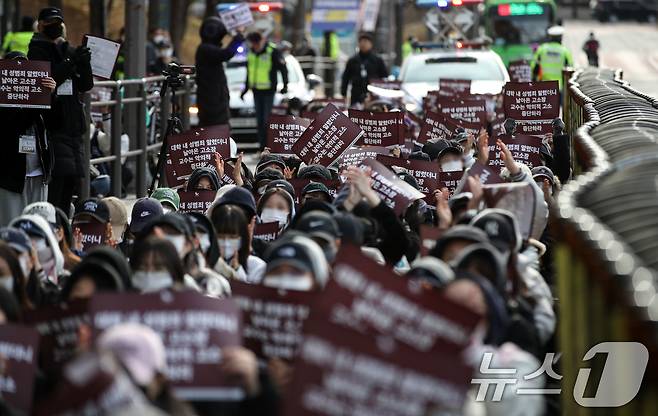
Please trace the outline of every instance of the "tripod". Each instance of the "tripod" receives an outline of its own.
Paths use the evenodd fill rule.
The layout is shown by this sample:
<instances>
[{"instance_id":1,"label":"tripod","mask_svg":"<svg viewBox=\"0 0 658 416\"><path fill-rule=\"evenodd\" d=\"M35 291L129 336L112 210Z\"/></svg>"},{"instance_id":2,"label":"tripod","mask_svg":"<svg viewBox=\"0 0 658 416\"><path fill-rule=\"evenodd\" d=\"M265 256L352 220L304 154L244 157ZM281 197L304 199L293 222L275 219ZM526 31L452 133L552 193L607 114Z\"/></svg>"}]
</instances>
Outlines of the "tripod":
<instances>
[{"instance_id":1,"label":"tripod","mask_svg":"<svg viewBox=\"0 0 658 416\"><path fill-rule=\"evenodd\" d=\"M176 90L183 86L183 81L180 75L167 75L163 83L163 87L160 92L161 99L166 98L167 89L171 89L171 112L166 125L165 133L162 140L162 145L159 153L157 167L150 186L146 194L150 197L160 182L160 177L164 168L164 164L166 160L168 152L168 139L171 135L179 133L183 131L183 127L179 112L180 112L179 106L176 101Z\"/></svg>"}]
</instances>

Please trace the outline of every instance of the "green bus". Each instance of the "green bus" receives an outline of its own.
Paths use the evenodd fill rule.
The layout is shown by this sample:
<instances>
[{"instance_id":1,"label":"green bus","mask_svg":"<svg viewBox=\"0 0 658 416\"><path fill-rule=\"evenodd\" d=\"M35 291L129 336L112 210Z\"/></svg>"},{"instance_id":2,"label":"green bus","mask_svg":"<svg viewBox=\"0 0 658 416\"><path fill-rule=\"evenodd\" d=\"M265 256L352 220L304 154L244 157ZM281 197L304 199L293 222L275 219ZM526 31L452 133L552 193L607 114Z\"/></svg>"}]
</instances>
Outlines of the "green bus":
<instances>
[{"instance_id":1,"label":"green bus","mask_svg":"<svg viewBox=\"0 0 658 416\"><path fill-rule=\"evenodd\" d=\"M531 60L535 48L546 39L546 32L548 28L556 24L557 16L557 8L554 0L487 0L485 4L484 21L486 33L493 41L492 49L498 53L506 66L512 61L524 59Z\"/></svg>"}]
</instances>

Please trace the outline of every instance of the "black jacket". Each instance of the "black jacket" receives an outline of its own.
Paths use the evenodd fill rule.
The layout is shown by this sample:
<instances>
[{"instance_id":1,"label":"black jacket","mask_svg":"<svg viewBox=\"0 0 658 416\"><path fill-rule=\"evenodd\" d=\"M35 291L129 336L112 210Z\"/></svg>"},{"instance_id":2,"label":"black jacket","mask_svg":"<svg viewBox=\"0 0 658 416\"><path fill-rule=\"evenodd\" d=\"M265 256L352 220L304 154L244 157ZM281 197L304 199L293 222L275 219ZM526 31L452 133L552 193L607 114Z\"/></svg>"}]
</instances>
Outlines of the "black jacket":
<instances>
[{"instance_id":1,"label":"black jacket","mask_svg":"<svg viewBox=\"0 0 658 416\"><path fill-rule=\"evenodd\" d=\"M288 82L288 72L284 57L277 48L273 48L272 53L272 66L270 72L270 82L271 88L266 90L257 89L253 92L271 93L275 93L277 88L278 80L277 72L281 73L283 84L283 86L287 88ZM247 76L245 79L245 90L249 90L248 68L247 70ZM256 53L257 56L262 55L266 50L267 44L260 53Z\"/></svg>"},{"instance_id":2,"label":"black jacket","mask_svg":"<svg viewBox=\"0 0 658 416\"><path fill-rule=\"evenodd\" d=\"M197 102L199 110L199 126L207 126L221 124L228 124L230 115L229 105L230 101L230 96L223 64L232 58L243 41L243 37L239 33L226 48L221 48L218 41L205 41L199 45L196 52L195 59L197 73L196 77L197 89Z\"/></svg>"},{"instance_id":3,"label":"black jacket","mask_svg":"<svg viewBox=\"0 0 658 416\"><path fill-rule=\"evenodd\" d=\"M17 193L23 193L26 171L26 155L19 152L19 144L20 136L26 133L29 128L33 127L36 135L37 153L40 159L44 182L48 182L52 171L52 148L46 140L45 128L40 110L7 108L0 108L0 125L4 126L2 131L3 149L0 153L0 188Z\"/></svg>"},{"instance_id":4,"label":"black jacket","mask_svg":"<svg viewBox=\"0 0 658 416\"><path fill-rule=\"evenodd\" d=\"M90 90L93 86L93 79L90 62L74 63L72 59L74 50L67 41L58 45L38 33L33 36L29 46L28 59L33 60L49 61L51 65L51 74L59 87L69 79L72 80L73 95L57 95L53 97L51 110L45 118L46 127L50 142L54 149L55 159L53 176L73 176L82 175L82 157L81 153L82 137L87 128L83 105L80 99L80 94Z\"/></svg>"},{"instance_id":5,"label":"black jacket","mask_svg":"<svg viewBox=\"0 0 658 416\"><path fill-rule=\"evenodd\" d=\"M388 76L388 71L382 59L374 53L363 53L359 52L350 58L347 63L342 77L341 92L343 96L347 95L348 84L352 84L351 97L351 104L362 103L367 95L367 87L371 79L384 78ZM364 79L362 75L362 65L365 70L367 75Z\"/></svg>"}]
</instances>

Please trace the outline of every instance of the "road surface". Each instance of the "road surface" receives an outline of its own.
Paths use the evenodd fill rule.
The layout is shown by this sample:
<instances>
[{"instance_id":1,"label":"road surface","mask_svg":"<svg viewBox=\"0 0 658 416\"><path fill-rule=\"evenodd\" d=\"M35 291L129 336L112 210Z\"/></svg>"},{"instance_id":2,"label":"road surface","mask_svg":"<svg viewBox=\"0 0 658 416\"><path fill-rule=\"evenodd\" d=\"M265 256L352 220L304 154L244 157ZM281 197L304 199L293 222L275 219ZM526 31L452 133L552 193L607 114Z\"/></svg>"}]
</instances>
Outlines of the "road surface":
<instances>
[{"instance_id":1,"label":"road surface","mask_svg":"<svg viewBox=\"0 0 658 416\"><path fill-rule=\"evenodd\" d=\"M626 21L615 23L600 23L596 21L568 20L565 23L565 33L564 44L570 48L574 56L576 66L587 66L586 56L582 50L582 46L590 31L594 32L601 45L600 56L600 66L623 69L624 77L635 89L658 98L658 25Z\"/></svg>"}]
</instances>

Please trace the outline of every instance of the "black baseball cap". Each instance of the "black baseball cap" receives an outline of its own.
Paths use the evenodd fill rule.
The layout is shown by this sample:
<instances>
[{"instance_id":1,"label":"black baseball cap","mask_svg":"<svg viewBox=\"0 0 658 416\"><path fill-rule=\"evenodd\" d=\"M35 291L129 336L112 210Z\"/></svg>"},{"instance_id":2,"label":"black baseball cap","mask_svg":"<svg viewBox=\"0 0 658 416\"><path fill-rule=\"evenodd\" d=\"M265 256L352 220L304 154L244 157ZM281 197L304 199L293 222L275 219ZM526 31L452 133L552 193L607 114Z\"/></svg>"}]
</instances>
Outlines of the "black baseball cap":
<instances>
[{"instance_id":1,"label":"black baseball cap","mask_svg":"<svg viewBox=\"0 0 658 416\"><path fill-rule=\"evenodd\" d=\"M110 221L110 212L109 208L106 203L102 200L97 198L91 198L82 202L76 209L74 217L84 214L88 215L97 220L106 223Z\"/></svg>"},{"instance_id":2,"label":"black baseball cap","mask_svg":"<svg viewBox=\"0 0 658 416\"><path fill-rule=\"evenodd\" d=\"M272 270L281 265L287 265L295 267L302 271L307 272L314 273L313 261L306 246L298 242L285 240L275 245L269 250L264 259L267 264L266 272Z\"/></svg>"},{"instance_id":3,"label":"black baseball cap","mask_svg":"<svg viewBox=\"0 0 658 416\"><path fill-rule=\"evenodd\" d=\"M193 222L183 214L177 213L168 213L159 216L153 217L144 227L142 232L147 233L157 226L169 226L189 239L195 234L195 227Z\"/></svg>"},{"instance_id":4,"label":"black baseball cap","mask_svg":"<svg viewBox=\"0 0 658 416\"><path fill-rule=\"evenodd\" d=\"M272 181L268 183L266 187L266 191L267 191L274 188L282 189L286 191L293 199L294 201L296 195L295 190L292 184L286 180L284 179L278 179Z\"/></svg>"},{"instance_id":5,"label":"black baseball cap","mask_svg":"<svg viewBox=\"0 0 658 416\"><path fill-rule=\"evenodd\" d=\"M145 226L149 221L158 216L163 215L164 211L161 203L157 199L151 198L142 198L137 201L133 207L131 215L130 230L133 234L137 234L141 232Z\"/></svg>"},{"instance_id":6,"label":"black baseball cap","mask_svg":"<svg viewBox=\"0 0 658 416\"><path fill-rule=\"evenodd\" d=\"M455 225L445 232L441 238L437 240L436 246L431 250L430 255L441 259L444 250L449 243L455 240L465 240L474 243L484 243L489 242L487 234L480 229L471 225Z\"/></svg>"},{"instance_id":7,"label":"black baseball cap","mask_svg":"<svg viewBox=\"0 0 658 416\"><path fill-rule=\"evenodd\" d=\"M322 180L322 179L331 180L332 178L331 172L325 166L314 164L316 165L309 165L304 167L300 169L298 173L298 177L304 179L311 179L311 180L315 179Z\"/></svg>"},{"instance_id":8,"label":"black baseball cap","mask_svg":"<svg viewBox=\"0 0 658 416\"><path fill-rule=\"evenodd\" d=\"M303 188L301 192L301 196L303 197L308 194L315 193L322 193L326 195L330 200L334 200L333 199L327 186L322 183L318 182L310 182Z\"/></svg>"},{"instance_id":9,"label":"black baseball cap","mask_svg":"<svg viewBox=\"0 0 658 416\"><path fill-rule=\"evenodd\" d=\"M234 187L226 192L217 202L215 206L227 205L227 204L239 206L240 208L244 209L248 220L256 215L256 205L254 197L249 191L241 187Z\"/></svg>"},{"instance_id":10,"label":"black baseball cap","mask_svg":"<svg viewBox=\"0 0 658 416\"><path fill-rule=\"evenodd\" d=\"M0 229L0 240L5 242L13 249L21 253L31 252L32 247L31 242L29 237L22 229L10 227L4 227Z\"/></svg>"},{"instance_id":11,"label":"black baseball cap","mask_svg":"<svg viewBox=\"0 0 658 416\"><path fill-rule=\"evenodd\" d=\"M25 232L28 236L38 238L46 239L49 237L44 230L33 221L27 218L21 218L14 222L12 222L11 227L19 229Z\"/></svg>"},{"instance_id":12,"label":"black baseball cap","mask_svg":"<svg viewBox=\"0 0 658 416\"><path fill-rule=\"evenodd\" d=\"M40 10L38 17L38 21L42 21L58 19L63 22L64 20L63 14L61 10L56 7L47 7Z\"/></svg>"},{"instance_id":13,"label":"black baseball cap","mask_svg":"<svg viewBox=\"0 0 658 416\"><path fill-rule=\"evenodd\" d=\"M537 166L532 169L532 174L533 178L536 182L537 179L543 180L544 179L548 179L551 184L551 185L555 185L555 178L553 173L550 168L549 168L545 166Z\"/></svg>"},{"instance_id":14,"label":"black baseball cap","mask_svg":"<svg viewBox=\"0 0 658 416\"><path fill-rule=\"evenodd\" d=\"M273 167L270 165L275 165L281 168L282 172L286 168L286 164L282 157L277 155L271 154L267 154L262 156L258 163L256 167L256 173L258 173L262 170L268 167Z\"/></svg>"},{"instance_id":15,"label":"black baseball cap","mask_svg":"<svg viewBox=\"0 0 658 416\"><path fill-rule=\"evenodd\" d=\"M305 233L312 237L322 238L323 240L330 241L340 238L341 234L337 223L333 216L323 211L312 211L303 215L295 225L295 229Z\"/></svg>"},{"instance_id":16,"label":"black baseball cap","mask_svg":"<svg viewBox=\"0 0 658 416\"><path fill-rule=\"evenodd\" d=\"M491 243L499 252L504 253L512 251L519 248L521 240L520 233L513 215L507 211L496 209L485 209L472 219L471 225L484 231L487 235Z\"/></svg>"}]
</instances>

